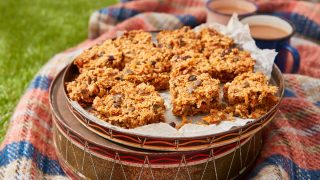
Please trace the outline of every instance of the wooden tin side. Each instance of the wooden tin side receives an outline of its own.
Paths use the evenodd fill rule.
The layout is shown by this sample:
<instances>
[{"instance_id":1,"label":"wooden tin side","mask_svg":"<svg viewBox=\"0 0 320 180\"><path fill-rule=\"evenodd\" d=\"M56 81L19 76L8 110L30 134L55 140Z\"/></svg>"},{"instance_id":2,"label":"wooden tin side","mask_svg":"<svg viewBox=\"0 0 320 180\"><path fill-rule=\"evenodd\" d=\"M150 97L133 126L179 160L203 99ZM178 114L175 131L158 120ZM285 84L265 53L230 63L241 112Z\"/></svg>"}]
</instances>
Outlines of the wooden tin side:
<instances>
[{"instance_id":1,"label":"wooden tin side","mask_svg":"<svg viewBox=\"0 0 320 180\"><path fill-rule=\"evenodd\" d=\"M66 100L61 97L61 93L57 87L62 85L60 75L54 81L50 93L50 100L54 122L54 142L59 162L69 176L76 178L83 178L102 179L106 178L119 179L137 179L141 178L146 179L186 179L190 178L195 179L217 179L223 179L234 178L245 172L259 153L261 145L261 131L259 131L253 136L242 142L239 141L232 145L204 150L190 151L164 152L136 149L117 144L104 139L84 128L79 122L75 120L71 113L66 106ZM65 118L69 120L68 125ZM77 127L82 129L74 129Z\"/></svg>"}]
</instances>

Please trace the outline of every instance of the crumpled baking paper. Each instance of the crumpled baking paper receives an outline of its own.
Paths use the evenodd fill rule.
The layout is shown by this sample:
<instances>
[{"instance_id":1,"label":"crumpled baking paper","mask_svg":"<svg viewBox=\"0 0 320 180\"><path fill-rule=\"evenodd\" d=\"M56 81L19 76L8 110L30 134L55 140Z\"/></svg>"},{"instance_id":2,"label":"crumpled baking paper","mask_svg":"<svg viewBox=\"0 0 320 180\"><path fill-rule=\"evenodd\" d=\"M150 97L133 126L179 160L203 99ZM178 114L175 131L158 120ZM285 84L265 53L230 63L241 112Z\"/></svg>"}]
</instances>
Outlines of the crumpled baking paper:
<instances>
[{"instance_id":1,"label":"crumpled baking paper","mask_svg":"<svg viewBox=\"0 0 320 180\"><path fill-rule=\"evenodd\" d=\"M204 28L213 28L217 30L223 34L228 36L232 38L236 44L238 44L242 46L242 48L250 52L252 57L252 58L256 59L255 70L255 71L259 71L264 73L269 78L271 77L272 67L275 58L277 54L278 53L274 50L268 49L259 49L255 44L255 42L251 36L249 27L246 23L245 25L240 22L236 14L233 14L228 23L226 27L220 24L214 23L208 23L200 25L194 28L194 31L197 32Z\"/></svg>"},{"instance_id":2,"label":"crumpled baking paper","mask_svg":"<svg viewBox=\"0 0 320 180\"><path fill-rule=\"evenodd\" d=\"M174 128L167 123L157 123L131 129L125 129L111 124L100 119L89 113L76 102L74 101L71 105L91 120L99 124L121 132L132 133L136 135L160 137L169 137L173 138L182 137L191 137L209 135L227 131L236 126L242 126L255 119L247 119L235 118L235 120L229 121L223 121L219 124L205 125L194 124L205 115L190 116L186 119L192 120L193 124L186 124L178 130ZM256 46L254 40L252 39L248 25L243 25L238 19L235 13L231 18L227 26L216 23L208 23L195 27L194 30L197 34L202 28L213 28L230 37L244 49L250 52L252 57L256 60L255 71L260 71L267 75L270 79L271 76L272 68L275 57L277 54L274 50L260 49ZM170 99L170 95L169 91L159 92L165 102L166 110L165 117L167 122L174 122L178 125L181 121L181 118L173 115Z\"/></svg>"}]
</instances>

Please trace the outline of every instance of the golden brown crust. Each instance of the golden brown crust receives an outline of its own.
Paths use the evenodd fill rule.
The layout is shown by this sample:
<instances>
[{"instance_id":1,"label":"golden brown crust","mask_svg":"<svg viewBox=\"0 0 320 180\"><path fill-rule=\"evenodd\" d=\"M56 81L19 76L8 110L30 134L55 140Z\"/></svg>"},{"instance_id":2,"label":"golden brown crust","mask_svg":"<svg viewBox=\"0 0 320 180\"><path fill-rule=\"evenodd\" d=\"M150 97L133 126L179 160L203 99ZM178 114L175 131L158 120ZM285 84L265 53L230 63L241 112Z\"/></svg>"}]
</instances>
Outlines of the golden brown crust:
<instances>
[{"instance_id":1,"label":"golden brown crust","mask_svg":"<svg viewBox=\"0 0 320 180\"><path fill-rule=\"evenodd\" d=\"M106 40L105 42L100 45L94 46L91 48L86 50L82 53L75 59L74 64L76 64L79 69L80 72L87 71L85 70L105 67L110 68L122 69L124 65L123 62L123 55L120 49L114 44L112 40Z\"/></svg>"},{"instance_id":2,"label":"golden brown crust","mask_svg":"<svg viewBox=\"0 0 320 180\"><path fill-rule=\"evenodd\" d=\"M228 49L232 47L233 45L233 40L230 38L224 35L223 35L215 30L214 29L204 28L199 33L199 38L201 42L203 56L209 57L216 49Z\"/></svg>"},{"instance_id":3,"label":"golden brown crust","mask_svg":"<svg viewBox=\"0 0 320 180\"><path fill-rule=\"evenodd\" d=\"M197 37L196 33L189 27L185 27L175 30L166 30L162 31L157 34L158 47L163 48L170 50L175 54L181 54L185 52L185 51L189 51L200 52L202 48L199 40Z\"/></svg>"},{"instance_id":4,"label":"golden brown crust","mask_svg":"<svg viewBox=\"0 0 320 180\"><path fill-rule=\"evenodd\" d=\"M133 60L135 60L139 59L138 55L145 52L148 52L149 49L155 46L155 45L152 41L152 35L148 32L147 32L140 30L134 30L132 31L126 32L121 36L114 40L114 44L122 51L123 55L123 64L129 63Z\"/></svg>"},{"instance_id":5,"label":"golden brown crust","mask_svg":"<svg viewBox=\"0 0 320 180\"><path fill-rule=\"evenodd\" d=\"M115 40L115 44L117 44L117 46L121 46L127 44L131 45L135 44L146 45L153 45L152 39L152 35L148 32L141 30L131 30L133 31L129 31L125 32L119 37Z\"/></svg>"},{"instance_id":6,"label":"golden brown crust","mask_svg":"<svg viewBox=\"0 0 320 180\"><path fill-rule=\"evenodd\" d=\"M199 75L203 73L207 73L211 75L212 75L213 70L212 66L207 58L200 53L196 53L188 51L181 55L177 55L172 58L171 61L172 66L171 75L172 78L176 77L180 75L192 74Z\"/></svg>"},{"instance_id":7,"label":"golden brown crust","mask_svg":"<svg viewBox=\"0 0 320 180\"><path fill-rule=\"evenodd\" d=\"M209 61L212 66L212 76L218 79L222 82L227 82L232 80L238 75L248 72L253 72L255 63L255 60L251 57L249 52L243 51L238 49L238 48L235 48L231 49L216 49L210 56Z\"/></svg>"},{"instance_id":8,"label":"golden brown crust","mask_svg":"<svg viewBox=\"0 0 320 180\"><path fill-rule=\"evenodd\" d=\"M157 35L158 45L153 44L151 33L138 30L126 32L120 37L114 40L107 40L103 43L86 50L75 59L74 64L78 67L80 74L75 80L66 84L67 93L71 100L77 101L84 107L92 105L91 113L111 124L126 128L133 128L144 125L164 121L164 109L163 100L156 91L169 89L172 97L173 113L178 116L185 116L212 112L204 120L206 124L218 123L234 115L245 118L258 118L267 112L278 100L275 95L277 88L272 86L268 86L266 77L260 73L253 73L255 61L250 54L235 45L232 39L212 29L205 28L197 34L188 27L184 27L180 29L162 31ZM224 85L224 98L230 104L223 106L218 103L220 82L231 82ZM243 83L248 83L250 87L244 87Z\"/></svg>"},{"instance_id":9,"label":"golden brown crust","mask_svg":"<svg viewBox=\"0 0 320 180\"><path fill-rule=\"evenodd\" d=\"M234 108L234 113L239 116L243 118L257 118L261 116L267 112L271 107L275 105L278 100L275 94L278 90L276 86L268 85L267 77L263 74L259 72L256 73L250 72L237 76L232 82L224 84L224 97L227 102Z\"/></svg>"},{"instance_id":10,"label":"golden brown crust","mask_svg":"<svg viewBox=\"0 0 320 180\"><path fill-rule=\"evenodd\" d=\"M172 111L175 115L180 116L193 115L195 114L209 112L212 107L217 103L217 99L219 95L219 80L212 79L210 75L206 73L202 73L204 74L196 75L190 74L177 76L177 77L170 79L170 91L172 100L173 109Z\"/></svg>"},{"instance_id":11,"label":"golden brown crust","mask_svg":"<svg viewBox=\"0 0 320 180\"><path fill-rule=\"evenodd\" d=\"M102 97L96 97L93 102L93 108L105 118L109 123L120 126L126 128L133 128L153 123L156 123L164 121L163 115L165 110L164 102L163 100L153 86L147 85L143 83L136 86L135 84L126 81L122 81L117 84L111 88L110 93Z\"/></svg>"},{"instance_id":12,"label":"golden brown crust","mask_svg":"<svg viewBox=\"0 0 320 180\"><path fill-rule=\"evenodd\" d=\"M168 88L169 84L169 73L171 69L170 59L172 54L166 50L152 47L146 51L142 51L137 55L135 59L125 65L125 67L122 72L123 79L132 82L136 84L145 83L152 85L158 90L163 90Z\"/></svg>"},{"instance_id":13,"label":"golden brown crust","mask_svg":"<svg viewBox=\"0 0 320 180\"><path fill-rule=\"evenodd\" d=\"M68 95L72 100L77 101L84 107L91 104L96 96L100 96L100 97L104 95L110 90L112 86L116 84L117 80L119 77L119 71L116 69L107 68L103 67L105 68L98 68L90 70L87 70L83 72L73 81L66 84L66 88Z\"/></svg>"}]
</instances>

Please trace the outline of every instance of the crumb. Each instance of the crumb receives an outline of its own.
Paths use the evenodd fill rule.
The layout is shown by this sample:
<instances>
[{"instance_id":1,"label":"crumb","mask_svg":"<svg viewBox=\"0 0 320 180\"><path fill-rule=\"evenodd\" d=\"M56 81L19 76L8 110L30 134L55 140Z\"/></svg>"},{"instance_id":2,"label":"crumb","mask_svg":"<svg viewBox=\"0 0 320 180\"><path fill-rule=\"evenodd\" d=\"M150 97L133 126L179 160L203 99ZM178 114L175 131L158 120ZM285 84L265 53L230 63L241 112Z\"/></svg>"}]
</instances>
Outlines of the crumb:
<instances>
[{"instance_id":1,"label":"crumb","mask_svg":"<svg viewBox=\"0 0 320 180\"><path fill-rule=\"evenodd\" d=\"M203 122L204 121L209 124L219 124L221 121L226 120L231 120L235 119L233 117L233 113L228 111L230 110L228 109L223 110L219 109L211 109L209 115L203 118Z\"/></svg>"},{"instance_id":2,"label":"crumb","mask_svg":"<svg viewBox=\"0 0 320 180\"><path fill-rule=\"evenodd\" d=\"M176 129L180 129L182 127L186 124L191 123L185 116L182 116L182 120L181 123L176 126Z\"/></svg>"}]
</instances>

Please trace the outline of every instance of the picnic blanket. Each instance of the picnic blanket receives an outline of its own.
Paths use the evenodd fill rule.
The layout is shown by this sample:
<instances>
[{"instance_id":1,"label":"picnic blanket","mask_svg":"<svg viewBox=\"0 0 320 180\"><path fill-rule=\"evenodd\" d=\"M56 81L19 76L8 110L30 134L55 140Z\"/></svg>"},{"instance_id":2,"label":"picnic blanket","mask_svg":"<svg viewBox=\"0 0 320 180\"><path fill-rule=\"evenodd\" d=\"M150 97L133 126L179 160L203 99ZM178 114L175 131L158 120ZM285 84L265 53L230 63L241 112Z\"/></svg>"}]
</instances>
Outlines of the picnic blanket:
<instances>
[{"instance_id":1,"label":"picnic blanket","mask_svg":"<svg viewBox=\"0 0 320 180\"><path fill-rule=\"evenodd\" d=\"M196 26L206 21L206 14L203 1L189 0L147 0L143 1L131 1L98 10L91 15L89 26L89 39L75 47L53 57L38 73L21 99L11 119L5 139L0 148L0 177L4 179L20 179L67 178L60 166L54 151L52 136L52 121L48 99L48 89L53 79L60 70L73 59L76 53L106 39L114 36L117 31L122 30L142 29L147 30L172 29L184 26ZM309 41L299 40L294 44L298 49L301 56L301 62L300 75L285 74L285 96L282 102L277 116L263 132L263 138L264 142L262 151L248 177L254 179L320 179L320 82L319 78L320 62L320 46ZM306 2L278 0L260 0L256 2L261 12L275 14L289 19L296 25L298 34L306 38L320 40L320 5Z\"/></svg>"}]
</instances>

